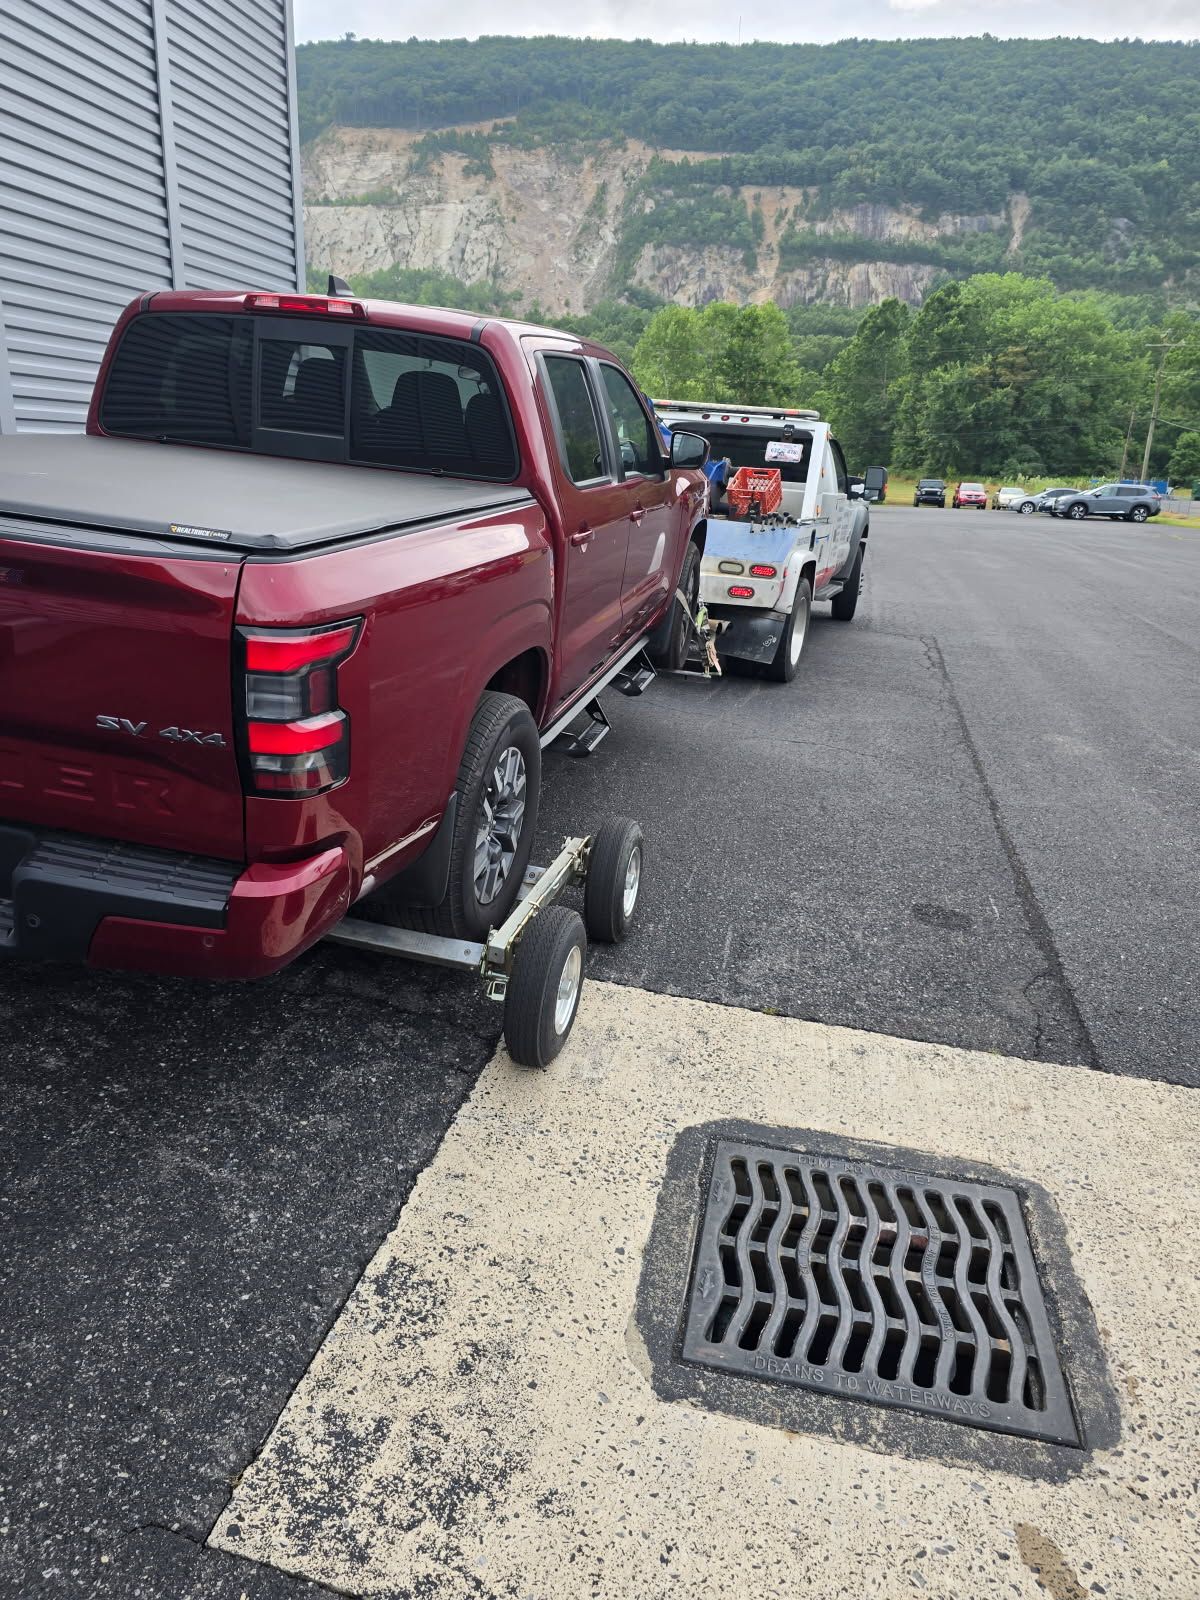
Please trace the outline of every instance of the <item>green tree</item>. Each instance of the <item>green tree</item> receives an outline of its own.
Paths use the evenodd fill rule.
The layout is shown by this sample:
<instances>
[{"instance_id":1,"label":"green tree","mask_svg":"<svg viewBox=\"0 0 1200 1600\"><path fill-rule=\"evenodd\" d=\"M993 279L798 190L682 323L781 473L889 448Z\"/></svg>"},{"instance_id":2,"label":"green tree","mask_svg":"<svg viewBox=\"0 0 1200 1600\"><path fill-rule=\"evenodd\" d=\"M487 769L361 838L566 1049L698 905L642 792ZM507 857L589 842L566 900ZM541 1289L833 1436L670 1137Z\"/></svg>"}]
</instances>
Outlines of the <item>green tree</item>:
<instances>
[{"instance_id":1,"label":"green tree","mask_svg":"<svg viewBox=\"0 0 1200 1600\"><path fill-rule=\"evenodd\" d=\"M831 363L824 380L825 405L850 460L858 465L885 464L892 460L893 434L897 401L908 364L907 330L912 316L908 307L896 299L888 299L866 313L856 332Z\"/></svg>"},{"instance_id":2,"label":"green tree","mask_svg":"<svg viewBox=\"0 0 1200 1600\"><path fill-rule=\"evenodd\" d=\"M1187 486L1200 479L1200 431L1191 431L1183 434L1177 441L1169 461L1168 475L1171 482Z\"/></svg>"},{"instance_id":3,"label":"green tree","mask_svg":"<svg viewBox=\"0 0 1200 1600\"><path fill-rule=\"evenodd\" d=\"M633 371L643 389L655 397L689 400L708 398L700 314L689 308L671 305L655 313L637 342L633 352Z\"/></svg>"},{"instance_id":4,"label":"green tree","mask_svg":"<svg viewBox=\"0 0 1200 1600\"><path fill-rule=\"evenodd\" d=\"M744 307L731 319L729 336L716 360L716 370L719 388L716 398L726 402L740 401L747 404L794 405L798 399L799 370L792 354L786 318L777 305L767 304Z\"/></svg>"},{"instance_id":5,"label":"green tree","mask_svg":"<svg viewBox=\"0 0 1200 1600\"><path fill-rule=\"evenodd\" d=\"M1112 472L1118 461L1131 401L1145 382L1145 364L1129 334L1113 327L1102 307L1087 296L1065 298L1049 282L1010 274L984 274L934 293L911 323L908 339L909 375L899 399L894 451L899 463L922 470L956 470L976 474Z\"/></svg>"}]
</instances>

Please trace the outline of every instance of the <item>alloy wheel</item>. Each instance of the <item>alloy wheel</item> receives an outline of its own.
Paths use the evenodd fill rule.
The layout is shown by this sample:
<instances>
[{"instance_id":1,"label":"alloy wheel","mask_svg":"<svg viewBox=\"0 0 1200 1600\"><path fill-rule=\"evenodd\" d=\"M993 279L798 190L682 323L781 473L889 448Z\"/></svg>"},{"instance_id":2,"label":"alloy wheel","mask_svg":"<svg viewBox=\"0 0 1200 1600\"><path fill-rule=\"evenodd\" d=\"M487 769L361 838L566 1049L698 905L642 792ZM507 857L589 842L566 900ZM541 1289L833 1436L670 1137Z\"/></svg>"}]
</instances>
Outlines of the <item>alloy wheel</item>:
<instances>
[{"instance_id":1,"label":"alloy wheel","mask_svg":"<svg viewBox=\"0 0 1200 1600\"><path fill-rule=\"evenodd\" d=\"M488 905L497 897L511 872L521 835L526 806L527 775L524 757L516 746L507 746L498 757L481 802L474 857L474 888L479 905Z\"/></svg>"}]
</instances>

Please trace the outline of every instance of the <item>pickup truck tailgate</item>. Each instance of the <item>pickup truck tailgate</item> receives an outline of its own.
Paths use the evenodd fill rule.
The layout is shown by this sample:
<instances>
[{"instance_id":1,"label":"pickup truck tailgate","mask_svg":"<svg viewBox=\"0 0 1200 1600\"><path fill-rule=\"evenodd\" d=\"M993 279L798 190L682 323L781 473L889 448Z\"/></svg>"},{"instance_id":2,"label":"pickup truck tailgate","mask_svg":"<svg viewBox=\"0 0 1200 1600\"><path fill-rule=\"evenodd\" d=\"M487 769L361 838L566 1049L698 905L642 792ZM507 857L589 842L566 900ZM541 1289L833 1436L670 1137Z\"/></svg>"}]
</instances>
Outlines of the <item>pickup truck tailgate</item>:
<instances>
[{"instance_id":1,"label":"pickup truck tailgate","mask_svg":"<svg viewBox=\"0 0 1200 1600\"><path fill-rule=\"evenodd\" d=\"M0 515L0 823L18 822L231 860L244 856L243 798L234 742L231 675L233 619L241 561L231 552L220 559L182 556L164 550L143 554L83 534L68 545L57 542L63 531Z\"/></svg>"}]
</instances>

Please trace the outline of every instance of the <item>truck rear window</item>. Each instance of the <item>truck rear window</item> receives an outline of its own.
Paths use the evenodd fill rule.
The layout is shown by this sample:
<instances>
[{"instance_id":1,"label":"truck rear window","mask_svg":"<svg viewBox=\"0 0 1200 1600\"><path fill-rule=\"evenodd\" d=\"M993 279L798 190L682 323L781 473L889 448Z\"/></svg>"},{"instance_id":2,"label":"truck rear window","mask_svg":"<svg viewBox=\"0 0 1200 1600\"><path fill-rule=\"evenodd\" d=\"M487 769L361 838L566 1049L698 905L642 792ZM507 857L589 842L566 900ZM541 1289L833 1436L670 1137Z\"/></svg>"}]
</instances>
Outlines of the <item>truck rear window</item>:
<instances>
[{"instance_id":1,"label":"truck rear window","mask_svg":"<svg viewBox=\"0 0 1200 1600\"><path fill-rule=\"evenodd\" d=\"M474 343L384 329L329 327L324 322L237 315L149 312L131 321L114 355L102 394L100 420L105 432L265 453L362 463L510 482L517 474L517 452L503 388L491 358Z\"/></svg>"},{"instance_id":2,"label":"truck rear window","mask_svg":"<svg viewBox=\"0 0 1200 1600\"><path fill-rule=\"evenodd\" d=\"M782 436L778 433L757 435L739 431L722 431L718 428L693 423L690 418L682 426L693 432L702 433L710 441L710 459L717 461L727 458L732 462L733 468L770 466L780 471L782 483L806 483L811 452L811 434L795 432L791 437L792 442L803 446L803 459L794 463L766 461L766 445Z\"/></svg>"}]
</instances>

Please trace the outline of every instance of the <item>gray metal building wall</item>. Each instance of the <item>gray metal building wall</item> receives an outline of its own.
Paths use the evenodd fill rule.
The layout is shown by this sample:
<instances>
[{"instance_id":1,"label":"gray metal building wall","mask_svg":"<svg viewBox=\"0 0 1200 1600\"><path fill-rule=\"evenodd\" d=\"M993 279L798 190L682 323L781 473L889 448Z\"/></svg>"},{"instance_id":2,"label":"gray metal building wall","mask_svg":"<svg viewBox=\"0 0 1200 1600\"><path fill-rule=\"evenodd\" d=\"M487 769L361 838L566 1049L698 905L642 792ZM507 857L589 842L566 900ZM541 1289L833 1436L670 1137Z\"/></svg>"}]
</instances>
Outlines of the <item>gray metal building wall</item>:
<instances>
[{"instance_id":1,"label":"gray metal building wall","mask_svg":"<svg viewBox=\"0 0 1200 1600\"><path fill-rule=\"evenodd\" d=\"M0 432L74 430L83 425L96 365L119 310L140 291L166 287L294 288L303 285L304 272L290 0L0 0Z\"/></svg>"}]
</instances>

